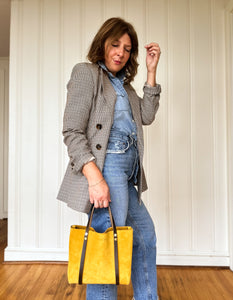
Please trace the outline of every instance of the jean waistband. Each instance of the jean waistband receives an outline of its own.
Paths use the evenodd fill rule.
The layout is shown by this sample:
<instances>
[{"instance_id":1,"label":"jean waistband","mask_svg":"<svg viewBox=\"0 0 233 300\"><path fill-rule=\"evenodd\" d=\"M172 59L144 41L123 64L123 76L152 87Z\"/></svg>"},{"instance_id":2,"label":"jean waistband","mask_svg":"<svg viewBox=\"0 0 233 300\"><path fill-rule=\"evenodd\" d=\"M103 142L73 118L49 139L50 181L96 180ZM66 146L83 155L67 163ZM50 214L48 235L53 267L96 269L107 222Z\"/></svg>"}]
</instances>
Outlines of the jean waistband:
<instances>
[{"instance_id":1,"label":"jean waistband","mask_svg":"<svg viewBox=\"0 0 233 300\"><path fill-rule=\"evenodd\" d=\"M118 138L125 141L129 142L130 144L134 144L136 147L137 143L137 142L135 138L134 139L134 135L126 135L125 133L118 131L112 131L111 133L110 131L109 141L112 138Z\"/></svg>"}]
</instances>

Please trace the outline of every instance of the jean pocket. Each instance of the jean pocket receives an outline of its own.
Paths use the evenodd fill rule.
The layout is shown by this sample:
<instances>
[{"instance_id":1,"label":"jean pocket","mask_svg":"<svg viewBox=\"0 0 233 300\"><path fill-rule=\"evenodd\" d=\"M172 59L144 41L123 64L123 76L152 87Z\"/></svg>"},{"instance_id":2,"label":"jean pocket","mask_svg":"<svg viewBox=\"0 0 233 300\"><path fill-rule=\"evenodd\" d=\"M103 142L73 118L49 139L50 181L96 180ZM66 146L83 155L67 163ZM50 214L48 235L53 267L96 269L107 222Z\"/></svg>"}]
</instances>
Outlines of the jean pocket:
<instances>
[{"instance_id":1,"label":"jean pocket","mask_svg":"<svg viewBox=\"0 0 233 300\"><path fill-rule=\"evenodd\" d=\"M106 153L125 153L129 148L129 142L127 141L116 139L110 139L108 143L108 145Z\"/></svg>"}]
</instances>

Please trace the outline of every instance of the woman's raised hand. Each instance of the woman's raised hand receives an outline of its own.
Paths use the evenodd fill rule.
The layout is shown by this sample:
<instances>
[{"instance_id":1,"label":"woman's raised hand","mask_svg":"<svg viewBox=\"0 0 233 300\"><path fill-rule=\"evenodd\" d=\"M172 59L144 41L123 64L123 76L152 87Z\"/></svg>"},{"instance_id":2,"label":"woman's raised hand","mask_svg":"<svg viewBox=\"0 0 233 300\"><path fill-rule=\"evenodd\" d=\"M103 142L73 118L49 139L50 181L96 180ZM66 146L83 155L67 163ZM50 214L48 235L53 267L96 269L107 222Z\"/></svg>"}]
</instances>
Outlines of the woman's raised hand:
<instances>
[{"instance_id":1,"label":"woman's raised hand","mask_svg":"<svg viewBox=\"0 0 233 300\"><path fill-rule=\"evenodd\" d=\"M146 64L148 72L155 72L158 64L161 52L159 44L153 42L145 46L147 52L146 55Z\"/></svg>"}]
</instances>

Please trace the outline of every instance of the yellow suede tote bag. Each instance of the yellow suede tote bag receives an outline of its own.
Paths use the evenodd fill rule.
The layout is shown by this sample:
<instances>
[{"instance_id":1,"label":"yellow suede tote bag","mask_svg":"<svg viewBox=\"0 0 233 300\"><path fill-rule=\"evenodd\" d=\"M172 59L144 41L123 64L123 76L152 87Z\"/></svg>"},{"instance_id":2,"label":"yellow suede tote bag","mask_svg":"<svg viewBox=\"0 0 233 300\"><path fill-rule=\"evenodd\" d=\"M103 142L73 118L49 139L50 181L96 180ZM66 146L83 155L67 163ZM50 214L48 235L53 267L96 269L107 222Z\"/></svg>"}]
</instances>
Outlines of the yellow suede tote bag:
<instances>
[{"instance_id":1,"label":"yellow suede tote bag","mask_svg":"<svg viewBox=\"0 0 233 300\"><path fill-rule=\"evenodd\" d=\"M112 226L103 233L97 233L91 226L92 219L94 211L94 206L92 206L91 212L87 226L72 225L70 230L69 249L68 276L68 282L71 284L75 283L82 284L122 284L126 285L130 284L131 274L132 250L133 246L133 231L132 227L125 226L121 227L116 227L111 211L110 207L108 207Z\"/></svg>"}]
</instances>

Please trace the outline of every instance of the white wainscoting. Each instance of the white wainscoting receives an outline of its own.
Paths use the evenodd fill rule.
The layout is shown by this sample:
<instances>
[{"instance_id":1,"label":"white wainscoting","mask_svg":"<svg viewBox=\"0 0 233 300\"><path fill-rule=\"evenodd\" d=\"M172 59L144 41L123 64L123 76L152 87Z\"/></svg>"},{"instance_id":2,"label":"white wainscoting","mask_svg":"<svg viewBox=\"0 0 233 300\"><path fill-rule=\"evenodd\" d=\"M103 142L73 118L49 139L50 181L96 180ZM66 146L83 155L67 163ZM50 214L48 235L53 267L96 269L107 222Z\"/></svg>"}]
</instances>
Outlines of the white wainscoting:
<instances>
[{"instance_id":1,"label":"white wainscoting","mask_svg":"<svg viewBox=\"0 0 233 300\"><path fill-rule=\"evenodd\" d=\"M226 28L226 64L227 68L226 77L226 84L227 90L226 88L227 104L227 132L228 144L227 142L228 148L228 191L229 213L228 211L229 219L229 239L230 261L230 267L233 271L233 106L232 102L233 96L233 90L232 86L233 78L233 0L230 0L226 7L225 22Z\"/></svg>"},{"instance_id":2,"label":"white wainscoting","mask_svg":"<svg viewBox=\"0 0 233 300\"><path fill-rule=\"evenodd\" d=\"M145 130L145 165L149 187L143 198L150 211L155 223L158 241L158 264L203 265L220 265L229 266L227 175L226 83L225 46L225 0L128 0L116 2L112 0L13 0L11 14L10 100L9 192L9 226L8 247L5 252L5 260L67 260L69 225L76 223L85 223L87 217L73 211L56 201L57 192L64 173L67 161L66 149L62 143L62 120L66 97L65 87L74 64L85 60L88 47L98 28L106 18L120 16L133 23L138 33L140 43L139 70L134 86L141 96L146 76L144 44L155 40L161 45L162 53L158 73L158 81L162 86L161 105L155 122Z\"/></svg>"},{"instance_id":3,"label":"white wainscoting","mask_svg":"<svg viewBox=\"0 0 233 300\"><path fill-rule=\"evenodd\" d=\"M9 89L9 57L0 57L0 219L7 218L8 204L8 117Z\"/></svg>"}]
</instances>

